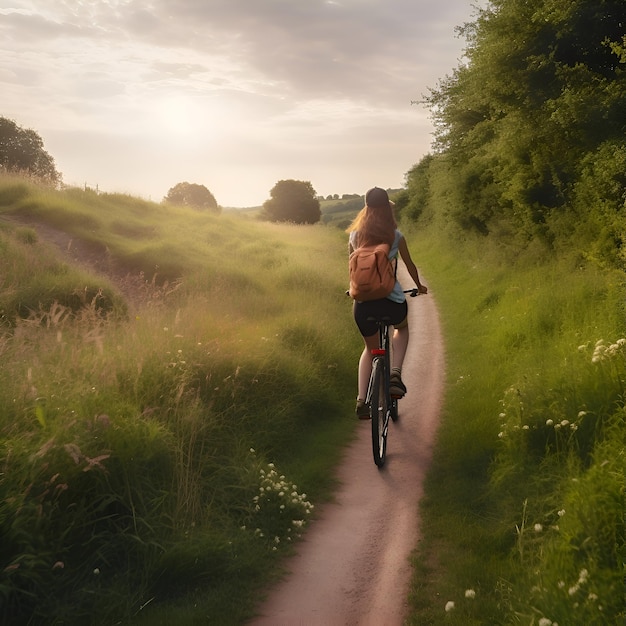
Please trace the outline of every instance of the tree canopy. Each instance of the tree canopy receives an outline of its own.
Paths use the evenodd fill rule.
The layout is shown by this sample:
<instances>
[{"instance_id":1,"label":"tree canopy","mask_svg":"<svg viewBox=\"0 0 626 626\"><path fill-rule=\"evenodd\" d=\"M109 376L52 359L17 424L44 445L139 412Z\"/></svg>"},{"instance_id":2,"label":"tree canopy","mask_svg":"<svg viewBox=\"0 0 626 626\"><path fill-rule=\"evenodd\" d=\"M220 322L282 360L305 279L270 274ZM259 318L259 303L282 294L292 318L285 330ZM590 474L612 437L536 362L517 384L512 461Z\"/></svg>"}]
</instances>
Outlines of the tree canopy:
<instances>
[{"instance_id":1,"label":"tree canopy","mask_svg":"<svg viewBox=\"0 0 626 626\"><path fill-rule=\"evenodd\" d=\"M43 141L36 131L19 127L15 121L0 116L0 168L8 172L27 173L46 182L54 184L61 182L61 175L56 169L54 159L44 150Z\"/></svg>"},{"instance_id":2,"label":"tree canopy","mask_svg":"<svg viewBox=\"0 0 626 626\"><path fill-rule=\"evenodd\" d=\"M615 216L624 212L625 173L614 165L626 158L626 62L625 48L626 4L621 0L493 0L486 8L478 10L477 19L459 30L467 39L466 60L427 97L436 126L435 157L423 162L408 175L409 188L420 188L411 213L422 213L428 194L435 193L445 171L454 181L454 187L441 195L459 226L485 234L509 232L518 243L540 237L549 246L575 224L584 224L591 210L597 210L581 201L585 179L585 197L598 196L599 180L589 173L602 160L603 184L611 201L601 207L607 218L600 227L596 219L587 239L606 238L619 248L624 244L624 231Z\"/></svg>"},{"instance_id":3,"label":"tree canopy","mask_svg":"<svg viewBox=\"0 0 626 626\"><path fill-rule=\"evenodd\" d=\"M215 198L208 188L203 185L185 182L181 182L169 189L168 193L165 197L163 201L169 203L183 206L187 206L199 209L211 211L215 213L219 213L220 209Z\"/></svg>"},{"instance_id":4,"label":"tree canopy","mask_svg":"<svg viewBox=\"0 0 626 626\"><path fill-rule=\"evenodd\" d=\"M321 215L320 203L316 193L310 182L289 179L277 182L270 192L271 198L264 203L261 218L276 222L291 222L299 224L311 224L319 222Z\"/></svg>"}]
</instances>

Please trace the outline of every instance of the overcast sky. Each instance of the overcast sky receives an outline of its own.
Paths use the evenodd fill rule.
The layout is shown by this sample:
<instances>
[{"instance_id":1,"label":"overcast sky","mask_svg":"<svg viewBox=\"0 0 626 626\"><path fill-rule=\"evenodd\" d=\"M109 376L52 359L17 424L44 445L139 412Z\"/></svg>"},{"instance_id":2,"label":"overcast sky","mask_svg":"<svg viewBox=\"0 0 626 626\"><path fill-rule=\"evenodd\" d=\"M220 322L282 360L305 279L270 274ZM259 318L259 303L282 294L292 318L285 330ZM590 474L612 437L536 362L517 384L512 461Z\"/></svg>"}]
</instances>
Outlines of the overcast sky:
<instances>
[{"instance_id":1,"label":"overcast sky","mask_svg":"<svg viewBox=\"0 0 626 626\"><path fill-rule=\"evenodd\" d=\"M403 187L406 172L430 150L432 127L428 111L416 102L459 64L465 42L457 36L454 28L474 19L474 5L484 6L485 1L457 0L0 0L0 115L38 132L67 184L97 186L101 191L129 193L159 202L172 186L183 181L206 185L222 206L253 206L263 204L275 183L284 178L310 181L318 194L364 193L369 186Z\"/></svg>"}]
</instances>

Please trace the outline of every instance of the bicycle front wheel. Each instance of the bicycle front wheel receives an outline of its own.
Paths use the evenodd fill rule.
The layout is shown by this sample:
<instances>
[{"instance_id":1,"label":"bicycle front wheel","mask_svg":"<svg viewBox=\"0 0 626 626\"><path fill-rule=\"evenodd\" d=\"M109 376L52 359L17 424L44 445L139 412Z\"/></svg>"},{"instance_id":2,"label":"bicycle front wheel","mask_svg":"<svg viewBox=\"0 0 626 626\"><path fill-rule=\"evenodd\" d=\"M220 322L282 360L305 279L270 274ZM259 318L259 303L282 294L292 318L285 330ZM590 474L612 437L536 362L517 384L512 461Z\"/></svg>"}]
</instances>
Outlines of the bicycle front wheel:
<instances>
[{"instance_id":1,"label":"bicycle front wheel","mask_svg":"<svg viewBox=\"0 0 626 626\"><path fill-rule=\"evenodd\" d=\"M372 375L372 391L370 407L371 417L373 454L375 464L380 468L385 463L387 434L389 417L388 394L386 393L384 363L382 359L376 359L373 364Z\"/></svg>"}]
</instances>

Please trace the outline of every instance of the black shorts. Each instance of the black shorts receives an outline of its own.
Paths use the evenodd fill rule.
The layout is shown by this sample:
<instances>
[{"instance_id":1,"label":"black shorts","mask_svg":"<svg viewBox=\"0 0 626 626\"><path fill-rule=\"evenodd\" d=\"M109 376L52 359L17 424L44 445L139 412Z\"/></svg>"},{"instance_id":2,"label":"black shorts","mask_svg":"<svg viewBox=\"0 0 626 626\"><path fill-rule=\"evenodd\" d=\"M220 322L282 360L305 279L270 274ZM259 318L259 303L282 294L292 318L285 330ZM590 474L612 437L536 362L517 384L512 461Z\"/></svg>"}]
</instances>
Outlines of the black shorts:
<instances>
[{"instance_id":1,"label":"black shorts","mask_svg":"<svg viewBox=\"0 0 626 626\"><path fill-rule=\"evenodd\" d=\"M403 326L407 316L408 308L406 300L400 304L384 297L384 299L361 302L355 301L353 309L354 318L362 336L367 337L376 334L378 328L375 319L387 318L389 323L397 327Z\"/></svg>"}]
</instances>

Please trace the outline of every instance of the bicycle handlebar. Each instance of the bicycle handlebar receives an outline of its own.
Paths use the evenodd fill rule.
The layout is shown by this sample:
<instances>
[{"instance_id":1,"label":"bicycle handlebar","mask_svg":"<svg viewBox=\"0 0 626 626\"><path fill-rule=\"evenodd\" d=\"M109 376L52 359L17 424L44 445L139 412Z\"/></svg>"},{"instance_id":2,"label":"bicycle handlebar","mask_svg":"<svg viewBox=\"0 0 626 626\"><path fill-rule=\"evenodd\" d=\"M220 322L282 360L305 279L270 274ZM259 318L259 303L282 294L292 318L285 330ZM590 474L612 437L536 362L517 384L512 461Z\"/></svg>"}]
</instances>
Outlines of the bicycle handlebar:
<instances>
[{"instance_id":1,"label":"bicycle handlebar","mask_svg":"<svg viewBox=\"0 0 626 626\"><path fill-rule=\"evenodd\" d=\"M410 294L410 297L415 297L421 294L420 290L416 287L411 289L403 290L403 293ZM349 290L345 290L345 295L348 296L350 295Z\"/></svg>"}]
</instances>

